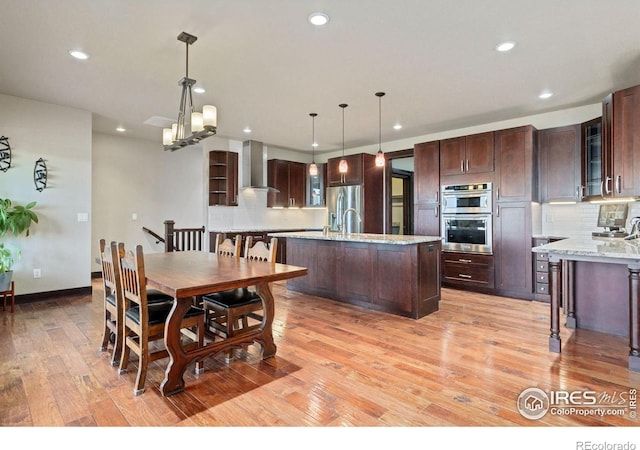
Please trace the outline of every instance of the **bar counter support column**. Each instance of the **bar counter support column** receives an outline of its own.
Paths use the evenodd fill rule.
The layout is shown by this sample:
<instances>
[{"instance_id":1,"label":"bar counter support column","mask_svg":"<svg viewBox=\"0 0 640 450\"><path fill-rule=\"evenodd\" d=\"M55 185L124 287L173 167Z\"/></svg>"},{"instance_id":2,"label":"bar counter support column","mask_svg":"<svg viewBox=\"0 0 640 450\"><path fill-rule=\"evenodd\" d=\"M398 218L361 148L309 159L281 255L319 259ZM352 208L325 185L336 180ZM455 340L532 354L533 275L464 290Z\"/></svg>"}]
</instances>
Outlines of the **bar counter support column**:
<instances>
[{"instance_id":1,"label":"bar counter support column","mask_svg":"<svg viewBox=\"0 0 640 450\"><path fill-rule=\"evenodd\" d=\"M629 369L633 371L640 372L640 314L639 309L640 287L640 265L636 264L628 264L629 276L629 361Z\"/></svg>"},{"instance_id":2,"label":"bar counter support column","mask_svg":"<svg viewBox=\"0 0 640 450\"><path fill-rule=\"evenodd\" d=\"M560 322L560 300L561 278L561 262L559 258L550 255L549 260L549 265L551 277L551 290L550 313L550 324L549 351L556 353L561 353Z\"/></svg>"}]
</instances>

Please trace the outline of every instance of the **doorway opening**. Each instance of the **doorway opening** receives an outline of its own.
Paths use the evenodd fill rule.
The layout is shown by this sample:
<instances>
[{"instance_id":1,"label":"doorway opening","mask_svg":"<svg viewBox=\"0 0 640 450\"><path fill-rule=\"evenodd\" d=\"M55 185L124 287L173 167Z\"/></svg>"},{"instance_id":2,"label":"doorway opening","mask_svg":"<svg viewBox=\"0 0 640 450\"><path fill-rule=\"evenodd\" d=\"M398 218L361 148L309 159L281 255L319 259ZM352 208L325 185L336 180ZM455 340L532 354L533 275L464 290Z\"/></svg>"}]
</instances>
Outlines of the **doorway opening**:
<instances>
[{"instance_id":1,"label":"doorway opening","mask_svg":"<svg viewBox=\"0 0 640 450\"><path fill-rule=\"evenodd\" d=\"M385 217L387 233L411 235L414 233L414 166L413 149L403 150L385 153L387 164L386 169L388 174L385 185L386 213Z\"/></svg>"}]
</instances>

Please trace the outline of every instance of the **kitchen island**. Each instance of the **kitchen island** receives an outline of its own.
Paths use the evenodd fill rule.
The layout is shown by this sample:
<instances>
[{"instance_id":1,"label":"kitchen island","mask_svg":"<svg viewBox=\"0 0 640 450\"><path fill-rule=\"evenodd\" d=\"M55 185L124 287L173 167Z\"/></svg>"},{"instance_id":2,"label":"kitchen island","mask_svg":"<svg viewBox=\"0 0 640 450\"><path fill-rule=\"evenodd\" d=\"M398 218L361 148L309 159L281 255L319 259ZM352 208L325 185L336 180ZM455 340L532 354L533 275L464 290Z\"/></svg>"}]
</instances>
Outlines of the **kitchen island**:
<instances>
[{"instance_id":1,"label":"kitchen island","mask_svg":"<svg viewBox=\"0 0 640 450\"><path fill-rule=\"evenodd\" d=\"M287 263L308 268L308 276L287 280L287 287L292 290L353 304L367 308L418 319L439 309L440 291L440 269L441 237L432 236L365 234L351 234L312 232L286 232L269 234L280 239L286 239Z\"/></svg>"},{"instance_id":2,"label":"kitchen island","mask_svg":"<svg viewBox=\"0 0 640 450\"><path fill-rule=\"evenodd\" d=\"M629 369L633 371L640 371L640 314L639 309L640 287L640 240L626 240L619 238L607 238L594 237L590 238L574 238L566 239L532 248L533 253L548 253L549 267L551 278L550 326L549 351L561 353L560 327L561 267L562 260L568 261L569 279L574 280L574 262L614 264L626 266L628 274L627 288L628 302ZM579 328L582 310L575 305L581 298L574 298L573 292L566 296L564 308L567 312L567 318L566 327L571 328ZM616 298L611 298L615 293L615 286L609 286L609 295L598 298L603 312L614 307ZM576 276L575 285L587 280L580 280Z\"/></svg>"}]
</instances>

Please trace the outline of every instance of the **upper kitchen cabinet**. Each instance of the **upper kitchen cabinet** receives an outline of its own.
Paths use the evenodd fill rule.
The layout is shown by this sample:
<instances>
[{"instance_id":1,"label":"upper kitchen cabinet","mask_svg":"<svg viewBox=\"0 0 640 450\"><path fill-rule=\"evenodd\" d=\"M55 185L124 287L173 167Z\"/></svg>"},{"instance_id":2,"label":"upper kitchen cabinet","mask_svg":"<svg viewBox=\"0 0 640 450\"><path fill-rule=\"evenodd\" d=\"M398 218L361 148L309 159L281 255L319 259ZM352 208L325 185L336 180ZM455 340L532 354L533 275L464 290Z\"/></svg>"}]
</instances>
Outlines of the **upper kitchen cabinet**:
<instances>
[{"instance_id":1,"label":"upper kitchen cabinet","mask_svg":"<svg viewBox=\"0 0 640 450\"><path fill-rule=\"evenodd\" d=\"M640 85L613 93L612 138L613 147L611 152L612 172L611 180L605 178L605 182L610 182L612 186L606 186L605 193L612 192L613 197L633 197L640 196Z\"/></svg>"},{"instance_id":2,"label":"upper kitchen cabinet","mask_svg":"<svg viewBox=\"0 0 640 450\"><path fill-rule=\"evenodd\" d=\"M237 206L238 190L238 154L234 152L224 151L211 151L209 154L209 205Z\"/></svg>"},{"instance_id":3,"label":"upper kitchen cabinet","mask_svg":"<svg viewBox=\"0 0 640 450\"><path fill-rule=\"evenodd\" d=\"M495 142L495 182L494 189L497 202L532 201L537 201L537 189L536 180L533 176L537 165L535 147L536 149L537 130L531 125L502 130L494 132Z\"/></svg>"},{"instance_id":4,"label":"upper kitchen cabinet","mask_svg":"<svg viewBox=\"0 0 640 450\"><path fill-rule=\"evenodd\" d=\"M433 142L420 143L414 145L414 168L415 190L415 203L439 203L440 189L440 181L439 164L440 152L439 141L431 141Z\"/></svg>"},{"instance_id":5,"label":"upper kitchen cabinet","mask_svg":"<svg viewBox=\"0 0 640 450\"><path fill-rule=\"evenodd\" d=\"M414 145L414 180L415 186L414 195L414 233L418 235L440 235L440 175L439 171L440 147L440 141L433 141Z\"/></svg>"},{"instance_id":6,"label":"upper kitchen cabinet","mask_svg":"<svg viewBox=\"0 0 640 450\"><path fill-rule=\"evenodd\" d=\"M581 179L581 124L547 129L538 131L539 180L540 202L563 201L580 201L582 196Z\"/></svg>"},{"instance_id":7,"label":"upper kitchen cabinet","mask_svg":"<svg viewBox=\"0 0 640 450\"><path fill-rule=\"evenodd\" d=\"M597 134L597 124L593 124L589 129L594 139L585 143L584 156L583 180L586 186L586 200L626 197L640 197L640 86L635 86L612 93L603 100L599 148L595 138Z\"/></svg>"},{"instance_id":8,"label":"upper kitchen cabinet","mask_svg":"<svg viewBox=\"0 0 640 450\"><path fill-rule=\"evenodd\" d=\"M267 185L280 192L270 191L268 195L267 204L268 207L301 207L306 205L305 199L306 179L306 164L302 163L276 159L267 160Z\"/></svg>"},{"instance_id":9,"label":"upper kitchen cabinet","mask_svg":"<svg viewBox=\"0 0 640 450\"><path fill-rule=\"evenodd\" d=\"M329 159L327 163L327 186L356 185L364 183L365 169L375 168L375 156L370 154L362 153L359 154L349 155L344 157L348 165L347 173L341 174L338 169L341 157L333 158Z\"/></svg>"},{"instance_id":10,"label":"upper kitchen cabinet","mask_svg":"<svg viewBox=\"0 0 640 450\"><path fill-rule=\"evenodd\" d=\"M584 190L582 200L588 200L598 198L602 196L603 155L602 136L602 117L599 117L581 124L582 156L581 160L582 166L581 182Z\"/></svg>"},{"instance_id":11,"label":"upper kitchen cabinet","mask_svg":"<svg viewBox=\"0 0 640 450\"><path fill-rule=\"evenodd\" d=\"M469 174L474 174L493 173L494 169L494 132L486 132L477 134L455 138L445 139L440 142L440 172L441 176L457 176Z\"/></svg>"}]
</instances>

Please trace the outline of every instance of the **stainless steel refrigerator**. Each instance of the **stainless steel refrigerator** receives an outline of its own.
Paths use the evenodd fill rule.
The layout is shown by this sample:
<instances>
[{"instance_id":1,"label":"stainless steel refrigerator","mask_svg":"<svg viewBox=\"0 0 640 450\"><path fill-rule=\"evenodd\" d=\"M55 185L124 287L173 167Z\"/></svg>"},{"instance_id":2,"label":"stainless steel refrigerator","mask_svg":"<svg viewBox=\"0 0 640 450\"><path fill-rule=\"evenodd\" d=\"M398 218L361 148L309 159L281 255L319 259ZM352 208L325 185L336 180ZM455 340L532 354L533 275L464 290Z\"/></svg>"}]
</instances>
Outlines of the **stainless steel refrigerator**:
<instances>
[{"instance_id":1,"label":"stainless steel refrigerator","mask_svg":"<svg viewBox=\"0 0 640 450\"><path fill-rule=\"evenodd\" d=\"M332 232L336 232L346 230L347 233L363 233L363 203L363 187L360 185L350 185L348 186L343 186L327 187L326 192L327 218L327 224ZM356 210L348 210L351 208ZM348 211L346 215L344 211Z\"/></svg>"}]
</instances>

